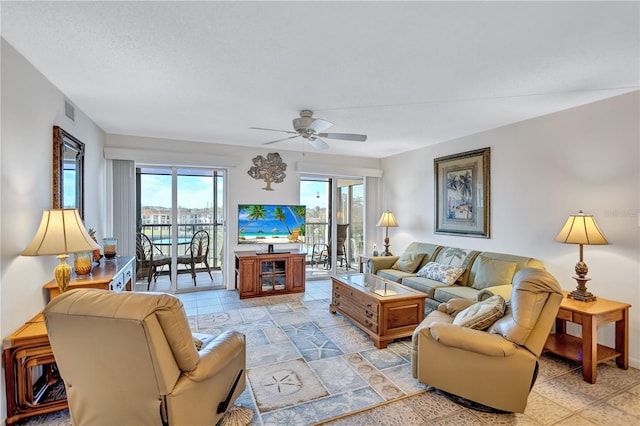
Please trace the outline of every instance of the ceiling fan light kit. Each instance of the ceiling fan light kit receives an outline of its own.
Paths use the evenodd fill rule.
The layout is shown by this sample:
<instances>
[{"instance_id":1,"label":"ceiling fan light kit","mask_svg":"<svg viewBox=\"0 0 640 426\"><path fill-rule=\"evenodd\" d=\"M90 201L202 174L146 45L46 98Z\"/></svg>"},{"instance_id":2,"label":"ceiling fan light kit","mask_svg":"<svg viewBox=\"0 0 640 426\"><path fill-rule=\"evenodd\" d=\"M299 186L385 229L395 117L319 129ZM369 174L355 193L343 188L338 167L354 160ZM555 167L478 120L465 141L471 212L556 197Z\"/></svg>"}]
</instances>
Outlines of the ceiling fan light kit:
<instances>
[{"instance_id":1,"label":"ceiling fan light kit","mask_svg":"<svg viewBox=\"0 0 640 426\"><path fill-rule=\"evenodd\" d=\"M299 118L294 118L292 122L295 132L283 130L255 127L250 127L250 129L272 131L276 131L295 135L264 143L263 145L271 144L299 137L304 137L315 149L324 150L330 146L320 138L335 139L349 141L362 142L366 141L367 136L362 134L338 133L322 133L334 124L324 119L313 118L313 112L310 110L301 110Z\"/></svg>"}]
</instances>

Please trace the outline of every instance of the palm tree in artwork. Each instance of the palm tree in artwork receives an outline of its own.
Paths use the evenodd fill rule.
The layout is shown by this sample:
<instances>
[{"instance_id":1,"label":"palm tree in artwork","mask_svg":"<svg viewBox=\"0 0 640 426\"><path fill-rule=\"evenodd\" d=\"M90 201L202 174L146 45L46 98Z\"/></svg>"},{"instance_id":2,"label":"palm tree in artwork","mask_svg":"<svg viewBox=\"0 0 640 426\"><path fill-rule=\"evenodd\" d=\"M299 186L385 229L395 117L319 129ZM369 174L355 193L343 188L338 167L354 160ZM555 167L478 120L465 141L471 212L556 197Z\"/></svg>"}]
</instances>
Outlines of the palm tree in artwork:
<instances>
[{"instance_id":1,"label":"palm tree in artwork","mask_svg":"<svg viewBox=\"0 0 640 426\"><path fill-rule=\"evenodd\" d=\"M265 218L267 212L263 205L250 205L248 206L243 206L241 209L241 213L242 213L248 210L249 212L247 216L249 220L245 226L240 229L239 234L242 234L249 225L256 220Z\"/></svg>"},{"instance_id":2,"label":"palm tree in artwork","mask_svg":"<svg viewBox=\"0 0 640 426\"><path fill-rule=\"evenodd\" d=\"M454 173L447 173L447 189L451 191L455 194L458 192L458 175ZM447 216L452 219L456 217L455 213L458 206L457 199L454 194L453 198L449 195L447 203Z\"/></svg>"},{"instance_id":3,"label":"palm tree in artwork","mask_svg":"<svg viewBox=\"0 0 640 426\"><path fill-rule=\"evenodd\" d=\"M300 230L300 235L304 236L305 234L306 210L306 206L290 206L286 208L288 208Z\"/></svg>"},{"instance_id":4,"label":"palm tree in artwork","mask_svg":"<svg viewBox=\"0 0 640 426\"><path fill-rule=\"evenodd\" d=\"M291 230L286 222L286 215L282 207L276 207L274 210L273 215L275 219L280 221L284 223L285 226L288 234L291 234Z\"/></svg>"},{"instance_id":5,"label":"palm tree in artwork","mask_svg":"<svg viewBox=\"0 0 640 426\"><path fill-rule=\"evenodd\" d=\"M467 219L470 219L471 209L472 185L472 175L468 169L465 173L458 176L458 189L463 199L466 206L466 211Z\"/></svg>"}]
</instances>

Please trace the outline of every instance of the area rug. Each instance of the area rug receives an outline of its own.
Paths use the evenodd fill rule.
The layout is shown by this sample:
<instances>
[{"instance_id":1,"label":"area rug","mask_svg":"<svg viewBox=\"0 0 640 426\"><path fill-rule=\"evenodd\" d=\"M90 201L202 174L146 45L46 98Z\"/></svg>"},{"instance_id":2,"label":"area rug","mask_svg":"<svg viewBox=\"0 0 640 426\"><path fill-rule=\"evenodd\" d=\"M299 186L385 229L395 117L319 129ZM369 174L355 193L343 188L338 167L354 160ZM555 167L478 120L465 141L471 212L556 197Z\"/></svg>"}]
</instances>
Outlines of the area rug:
<instances>
[{"instance_id":1,"label":"area rug","mask_svg":"<svg viewBox=\"0 0 640 426\"><path fill-rule=\"evenodd\" d=\"M370 407L425 390L411 375L410 352L410 337L392 343L385 349L376 349L369 337L341 315L329 313L329 299L308 301L291 301L284 303L246 308L238 310L188 317L194 332L218 335L230 329L244 333L247 338L247 388L236 403L254 410L253 425L308 425Z\"/></svg>"},{"instance_id":2,"label":"area rug","mask_svg":"<svg viewBox=\"0 0 640 426\"><path fill-rule=\"evenodd\" d=\"M234 403L254 410L252 425L310 425L364 410L420 392L425 390L411 375L410 352L410 337L389 344L385 350L376 349L369 337L341 315L329 313L329 300L299 301L292 297L289 302L188 317L192 331L216 336L229 329L241 331L247 337L247 385L245 391ZM26 425L71 426L69 411L65 410L28 419Z\"/></svg>"}]
</instances>

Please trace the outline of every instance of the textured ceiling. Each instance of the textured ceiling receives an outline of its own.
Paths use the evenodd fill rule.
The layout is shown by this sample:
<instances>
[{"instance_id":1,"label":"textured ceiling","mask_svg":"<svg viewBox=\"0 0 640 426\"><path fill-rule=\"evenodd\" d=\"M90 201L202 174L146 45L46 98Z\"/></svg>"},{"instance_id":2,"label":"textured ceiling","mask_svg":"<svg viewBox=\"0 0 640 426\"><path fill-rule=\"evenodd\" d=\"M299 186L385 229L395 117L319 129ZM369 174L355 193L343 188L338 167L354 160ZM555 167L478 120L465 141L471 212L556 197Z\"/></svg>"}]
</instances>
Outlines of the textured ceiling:
<instances>
[{"instance_id":1,"label":"textured ceiling","mask_svg":"<svg viewBox=\"0 0 640 426\"><path fill-rule=\"evenodd\" d=\"M330 132L365 133L370 137L366 143L326 140L333 154L383 157L637 90L639 85L639 2L135 2L1 2L1 35L106 132L113 133L258 147L285 134L247 129L251 126L292 130L291 122L302 108L315 110L315 116L335 123ZM282 149L302 150L302 138L270 145Z\"/></svg>"}]
</instances>

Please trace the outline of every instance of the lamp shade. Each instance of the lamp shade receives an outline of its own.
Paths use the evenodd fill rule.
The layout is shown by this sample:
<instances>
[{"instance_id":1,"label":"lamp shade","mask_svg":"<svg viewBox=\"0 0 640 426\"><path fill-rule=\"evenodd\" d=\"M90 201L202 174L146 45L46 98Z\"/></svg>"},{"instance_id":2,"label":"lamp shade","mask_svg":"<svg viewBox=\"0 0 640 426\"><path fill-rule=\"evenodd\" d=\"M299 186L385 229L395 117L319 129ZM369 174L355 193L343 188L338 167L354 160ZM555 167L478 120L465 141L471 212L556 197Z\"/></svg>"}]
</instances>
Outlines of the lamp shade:
<instances>
[{"instance_id":1,"label":"lamp shade","mask_svg":"<svg viewBox=\"0 0 640 426\"><path fill-rule=\"evenodd\" d=\"M398 225L394 216L393 213L387 210L382 215L382 216L376 226L381 227L397 227L400 225Z\"/></svg>"},{"instance_id":2,"label":"lamp shade","mask_svg":"<svg viewBox=\"0 0 640 426\"><path fill-rule=\"evenodd\" d=\"M54 255L79 252L100 249L100 247L88 234L76 209L52 209L44 211L42 217L40 225L32 241L22 253L22 255L29 256Z\"/></svg>"},{"instance_id":3,"label":"lamp shade","mask_svg":"<svg viewBox=\"0 0 640 426\"><path fill-rule=\"evenodd\" d=\"M606 238L599 229L592 215L586 215L581 211L576 215L570 215L560 232L556 235L555 240L562 243L573 244L596 245L605 245L609 243Z\"/></svg>"}]
</instances>

